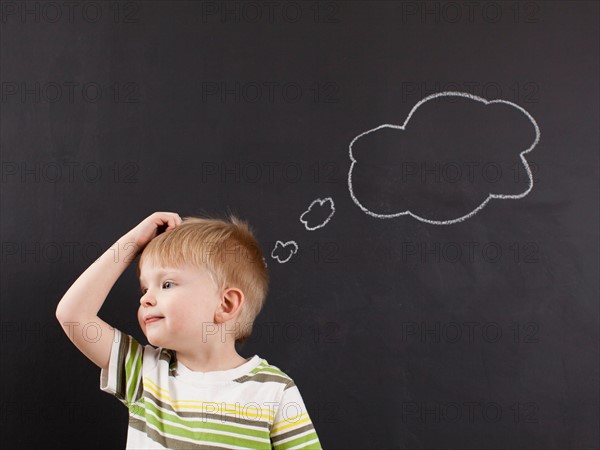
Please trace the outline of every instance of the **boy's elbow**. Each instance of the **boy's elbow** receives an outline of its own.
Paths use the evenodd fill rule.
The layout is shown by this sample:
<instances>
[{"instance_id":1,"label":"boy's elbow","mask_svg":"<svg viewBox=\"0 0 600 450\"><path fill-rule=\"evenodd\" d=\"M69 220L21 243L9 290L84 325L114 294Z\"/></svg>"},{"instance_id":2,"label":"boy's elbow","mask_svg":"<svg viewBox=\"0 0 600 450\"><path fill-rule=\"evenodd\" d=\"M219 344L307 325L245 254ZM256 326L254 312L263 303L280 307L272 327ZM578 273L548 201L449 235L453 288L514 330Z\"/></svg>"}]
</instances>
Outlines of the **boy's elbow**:
<instances>
[{"instance_id":1,"label":"boy's elbow","mask_svg":"<svg viewBox=\"0 0 600 450\"><path fill-rule=\"evenodd\" d=\"M60 320L61 315L60 302L59 305L57 305L55 313L56 318Z\"/></svg>"},{"instance_id":2,"label":"boy's elbow","mask_svg":"<svg viewBox=\"0 0 600 450\"><path fill-rule=\"evenodd\" d=\"M61 300L57 305L55 313L56 318L60 320L60 319L63 315L63 311L61 306L62 298Z\"/></svg>"},{"instance_id":3,"label":"boy's elbow","mask_svg":"<svg viewBox=\"0 0 600 450\"><path fill-rule=\"evenodd\" d=\"M69 312L65 310L64 306L59 302L56 309L55 314L57 320L61 321L64 319L68 318L69 314Z\"/></svg>"}]
</instances>

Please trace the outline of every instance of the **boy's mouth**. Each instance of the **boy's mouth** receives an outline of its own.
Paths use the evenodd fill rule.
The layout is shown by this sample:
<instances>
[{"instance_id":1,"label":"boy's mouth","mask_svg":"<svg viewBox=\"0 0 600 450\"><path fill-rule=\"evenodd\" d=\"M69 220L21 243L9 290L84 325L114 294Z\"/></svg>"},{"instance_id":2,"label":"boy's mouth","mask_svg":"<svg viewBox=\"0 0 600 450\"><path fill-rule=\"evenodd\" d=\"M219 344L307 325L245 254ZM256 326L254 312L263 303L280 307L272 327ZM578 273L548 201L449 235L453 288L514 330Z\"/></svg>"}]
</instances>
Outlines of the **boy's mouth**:
<instances>
[{"instance_id":1,"label":"boy's mouth","mask_svg":"<svg viewBox=\"0 0 600 450\"><path fill-rule=\"evenodd\" d=\"M145 318L144 322L147 324L151 323L156 322L162 319L164 317L154 316L149 316Z\"/></svg>"}]
</instances>

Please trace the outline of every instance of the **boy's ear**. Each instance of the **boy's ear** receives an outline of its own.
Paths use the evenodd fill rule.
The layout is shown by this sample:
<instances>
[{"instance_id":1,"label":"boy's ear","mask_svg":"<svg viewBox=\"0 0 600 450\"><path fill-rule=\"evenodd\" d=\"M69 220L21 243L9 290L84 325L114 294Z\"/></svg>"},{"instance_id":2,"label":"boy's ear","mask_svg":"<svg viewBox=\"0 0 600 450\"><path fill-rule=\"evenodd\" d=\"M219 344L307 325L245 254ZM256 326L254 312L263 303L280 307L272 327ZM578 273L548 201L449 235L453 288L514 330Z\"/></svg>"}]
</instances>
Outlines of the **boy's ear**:
<instances>
[{"instance_id":1,"label":"boy's ear","mask_svg":"<svg viewBox=\"0 0 600 450\"><path fill-rule=\"evenodd\" d=\"M218 306L214 318L215 323L223 323L228 321L238 314L244 301L244 295L241 290L234 288L229 288L223 293L220 304Z\"/></svg>"}]
</instances>

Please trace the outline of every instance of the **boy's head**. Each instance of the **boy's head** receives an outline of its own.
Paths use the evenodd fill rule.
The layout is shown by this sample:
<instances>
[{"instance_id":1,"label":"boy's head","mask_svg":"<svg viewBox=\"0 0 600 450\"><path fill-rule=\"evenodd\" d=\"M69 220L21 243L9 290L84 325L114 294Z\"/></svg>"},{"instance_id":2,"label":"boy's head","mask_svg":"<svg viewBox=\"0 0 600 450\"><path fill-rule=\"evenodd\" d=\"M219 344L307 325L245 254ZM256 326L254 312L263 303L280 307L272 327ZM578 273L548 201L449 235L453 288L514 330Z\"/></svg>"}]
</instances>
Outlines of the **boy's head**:
<instances>
[{"instance_id":1,"label":"boy's head","mask_svg":"<svg viewBox=\"0 0 600 450\"><path fill-rule=\"evenodd\" d=\"M243 294L243 300L236 318L234 327L229 324L225 331L235 335L235 342L243 343L251 334L253 322L261 310L267 295L269 277L262 251L248 224L230 213L229 219L223 219L204 217L184 217L182 223L174 229L159 235L148 243L141 254L137 270L138 279L142 273L142 266L146 264L150 267L193 268L208 275L207 279L211 280L219 293L223 293L226 288L238 288Z\"/></svg>"}]
</instances>

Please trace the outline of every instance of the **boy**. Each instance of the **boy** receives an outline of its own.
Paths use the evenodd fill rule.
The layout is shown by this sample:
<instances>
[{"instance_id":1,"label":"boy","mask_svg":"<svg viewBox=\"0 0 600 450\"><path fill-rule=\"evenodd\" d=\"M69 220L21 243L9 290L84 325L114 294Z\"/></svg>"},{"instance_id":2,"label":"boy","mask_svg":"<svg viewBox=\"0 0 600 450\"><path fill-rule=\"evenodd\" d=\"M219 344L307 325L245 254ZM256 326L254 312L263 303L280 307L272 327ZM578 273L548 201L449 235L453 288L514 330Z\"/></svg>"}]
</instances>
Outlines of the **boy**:
<instances>
[{"instance_id":1,"label":"boy","mask_svg":"<svg viewBox=\"0 0 600 450\"><path fill-rule=\"evenodd\" d=\"M84 272L66 292L57 307L56 316L69 338L81 352L101 368L100 389L113 395L129 408L128 449L162 449L251 448L255 449L322 448L298 389L290 377L258 356L243 358L236 352L235 342L244 342L251 332L253 322L260 311L267 293L269 279L261 249L247 224L231 215L230 222L216 219L187 217L183 221L177 213L155 212L122 237ZM138 314L139 323L150 345L142 346L131 336L112 327L96 316L111 288L130 263L141 252L138 268L142 294Z\"/></svg>"}]
</instances>

